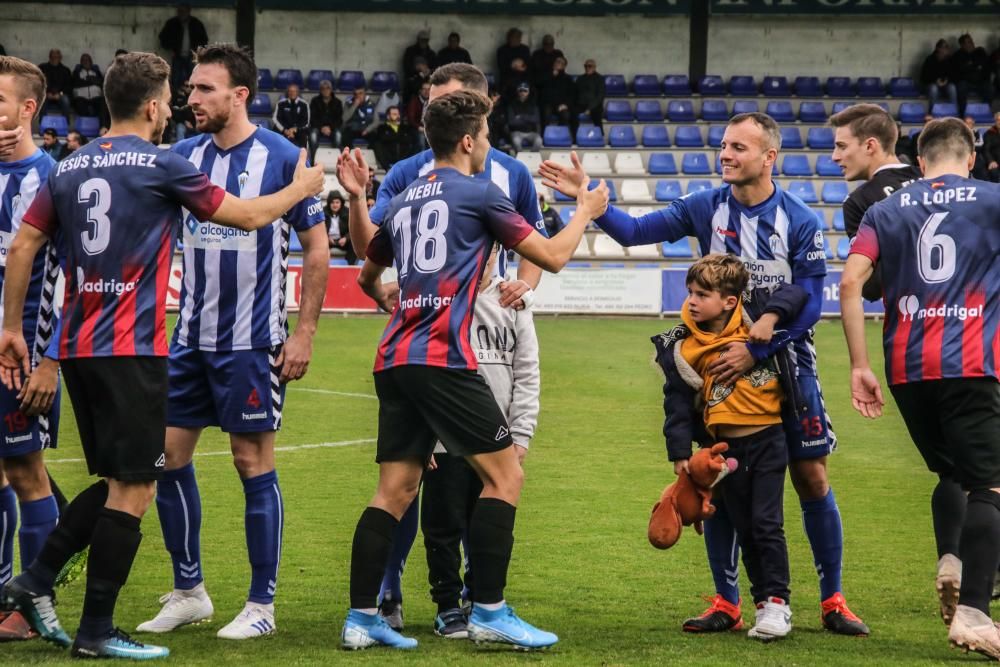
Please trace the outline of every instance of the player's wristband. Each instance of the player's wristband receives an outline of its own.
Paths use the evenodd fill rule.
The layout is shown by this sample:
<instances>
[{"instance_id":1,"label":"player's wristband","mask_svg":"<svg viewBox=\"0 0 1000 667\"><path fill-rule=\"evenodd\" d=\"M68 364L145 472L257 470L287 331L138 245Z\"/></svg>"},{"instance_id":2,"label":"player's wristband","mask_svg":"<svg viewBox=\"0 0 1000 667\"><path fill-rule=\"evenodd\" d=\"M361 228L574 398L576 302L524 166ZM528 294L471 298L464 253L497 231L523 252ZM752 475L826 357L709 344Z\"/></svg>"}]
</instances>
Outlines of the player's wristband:
<instances>
[{"instance_id":1,"label":"player's wristband","mask_svg":"<svg viewBox=\"0 0 1000 667\"><path fill-rule=\"evenodd\" d=\"M520 299L524 305L524 309L527 310L531 308L534 303L535 299L535 294L533 290L529 288L526 292L521 295Z\"/></svg>"}]
</instances>

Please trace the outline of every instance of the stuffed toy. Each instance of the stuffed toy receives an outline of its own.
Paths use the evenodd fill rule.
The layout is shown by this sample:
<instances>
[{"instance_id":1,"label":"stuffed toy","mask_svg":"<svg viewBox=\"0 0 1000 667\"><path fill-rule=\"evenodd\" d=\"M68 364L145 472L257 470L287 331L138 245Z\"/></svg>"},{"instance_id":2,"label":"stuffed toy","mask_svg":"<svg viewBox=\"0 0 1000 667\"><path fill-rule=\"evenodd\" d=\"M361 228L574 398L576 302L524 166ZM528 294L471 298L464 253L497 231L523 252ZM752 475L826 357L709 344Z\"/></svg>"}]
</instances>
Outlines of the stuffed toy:
<instances>
[{"instance_id":1,"label":"stuffed toy","mask_svg":"<svg viewBox=\"0 0 1000 667\"><path fill-rule=\"evenodd\" d=\"M708 448L701 448L689 458L688 471L682 471L675 482L665 488L659 501L653 507L648 529L648 539L653 546L659 549L667 549L674 545L680 537L683 526L693 525L698 535L703 533L702 521L712 516L716 508L711 504L712 488L727 475L737 469L737 460L722 456L728 449L727 443L718 443Z\"/></svg>"}]
</instances>

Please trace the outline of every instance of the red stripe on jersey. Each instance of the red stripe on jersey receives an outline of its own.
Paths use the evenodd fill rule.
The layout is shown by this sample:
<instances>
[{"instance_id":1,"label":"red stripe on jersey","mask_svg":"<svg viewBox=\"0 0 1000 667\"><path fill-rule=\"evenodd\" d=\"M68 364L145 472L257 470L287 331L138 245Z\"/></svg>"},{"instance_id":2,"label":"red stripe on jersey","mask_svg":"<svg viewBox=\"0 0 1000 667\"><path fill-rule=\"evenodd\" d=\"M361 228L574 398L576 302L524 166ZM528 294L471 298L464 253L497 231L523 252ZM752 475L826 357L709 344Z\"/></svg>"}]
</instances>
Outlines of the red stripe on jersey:
<instances>
[{"instance_id":1,"label":"red stripe on jersey","mask_svg":"<svg viewBox=\"0 0 1000 667\"><path fill-rule=\"evenodd\" d=\"M83 318L77 337L76 357L93 357L93 341L95 328L99 320L102 309L103 293L85 292L79 297L82 302Z\"/></svg>"},{"instance_id":2,"label":"red stripe on jersey","mask_svg":"<svg viewBox=\"0 0 1000 667\"><path fill-rule=\"evenodd\" d=\"M450 322L452 313L453 300L447 305L438 310L430 326L427 344L426 359L426 366L448 366L449 338ZM438 294L443 297L452 294L452 300L459 289L458 282L453 278L449 279L441 278L438 284ZM465 331L467 337L468 329L464 327L459 331Z\"/></svg>"},{"instance_id":3,"label":"red stripe on jersey","mask_svg":"<svg viewBox=\"0 0 1000 667\"><path fill-rule=\"evenodd\" d=\"M979 289L970 289L965 296L965 306L967 310L982 309L979 317L968 317L963 321L962 344L962 373L964 377L985 375L985 366L983 332L985 313L985 293Z\"/></svg>"},{"instance_id":4,"label":"red stripe on jersey","mask_svg":"<svg viewBox=\"0 0 1000 667\"><path fill-rule=\"evenodd\" d=\"M398 313L398 317L394 322L391 320L383 334L382 339L377 350L374 372L384 370L389 346L391 340L401 326L402 322L402 313L399 309L398 303L393 314L394 318Z\"/></svg>"},{"instance_id":5,"label":"red stripe on jersey","mask_svg":"<svg viewBox=\"0 0 1000 667\"><path fill-rule=\"evenodd\" d=\"M400 328L403 332L399 339L394 351L393 366L407 365L409 359L409 349L415 333L414 324L406 324L406 309L400 311ZM414 312L414 319L419 320L419 308L410 309Z\"/></svg>"},{"instance_id":6,"label":"red stripe on jersey","mask_svg":"<svg viewBox=\"0 0 1000 667\"><path fill-rule=\"evenodd\" d=\"M62 312L63 322L60 328L59 358L69 358L69 328L68 323L77 306L77 299L75 291L72 288L72 279L68 273L65 278L64 297L64 303Z\"/></svg>"},{"instance_id":7,"label":"red stripe on jersey","mask_svg":"<svg viewBox=\"0 0 1000 667\"><path fill-rule=\"evenodd\" d=\"M460 336L460 342L461 354L467 363L466 368L472 370L476 370L478 366L475 354L471 347L470 338L471 321L473 317L475 304L479 289L479 283L478 282L476 288L469 291L469 301L467 305L465 316L462 323L460 331L464 332L464 335ZM477 263L483 262L484 258L485 250L477 256ZM480 283L482 279L483 269L478 272Z\"/></svg>"},{"instance_id":8,"label":"red stripe on jersey","mask_svg":"<svg viewBox=\"0 0 1000 667\"><path fill-rule=\"evenodd\" d=\"M942 378L942 343L944 331L945 317L928 317L923 320L922 369L921 380L933 380ZM929 313L942 306L942 302L929 302L928 307Z\"/></svg>"},{"instance_id":9,"label":"red stripe on jersey","mask_svg":"<svg viewBox=\"0 0 1000 667\"><path fill-rule=\"evenodd\" d=\"M114 331L113 356L135 356L135 326L136 304L138 289L138 282L142 272L142 267L131 265L124 265L122 272L122 282L126 284L132 282L135 287L131 290L125 291L118 299L114 313L113 322Z\"/></svg>"},{"instance_id":10,"label":"red stripe on jersey","mask_svg":"<svg viewBox=\"0 0 1000 667\"><path fill-rule=\"evenodd\" d=\"M174 245L174 238L171 227L167 227L161 242L156 262L155 288L156 292L154 346L154 354L166 356L169 352L166 340L166 306L167 292L171 268L171 261Z\"/></svg>"},{"instance_id":11,"label":"red stripe on jersey","mask_svg":"<svg viewBox=\"0 0 1000 667\"><path fill-rule=\"evenodd\" d=\"M892 339L891 360L891 374L889 380L889 384L902 384L907 382L906 353L909 343L909 338L912 321L906 321L904 315L898 319L897 327Z\"/></svg>"}]
</instances>

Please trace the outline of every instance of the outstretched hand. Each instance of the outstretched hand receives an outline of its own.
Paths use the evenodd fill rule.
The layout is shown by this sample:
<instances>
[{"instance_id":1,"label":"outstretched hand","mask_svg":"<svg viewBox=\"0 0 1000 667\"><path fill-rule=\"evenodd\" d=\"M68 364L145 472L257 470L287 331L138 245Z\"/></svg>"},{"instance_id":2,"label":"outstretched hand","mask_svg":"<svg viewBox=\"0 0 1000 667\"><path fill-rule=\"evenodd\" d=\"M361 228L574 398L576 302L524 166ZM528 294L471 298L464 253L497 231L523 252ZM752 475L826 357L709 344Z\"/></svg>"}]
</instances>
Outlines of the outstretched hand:
<instances>
[{"instance_id":1,"label":"outstretched hand","mask_svg":"<svg viewBox=\"0 0 1000 667\"><path fill-rule=\"evenodd\" d=\"M351 149L345 148L337 160L337 177L342 186L350 196L359 197L364 195L369 178L368 167L359 149L354 149L353 155Z\"/></svg>"},{"instance_id":2,"label":"outstretched hand","mask_svg":"<svg viewBox=\"0 0 1000 667\"><path fill-rule=\"evenodd\" d=\"M885 403L879 382L871 368L858 368L851 371L851 389L852 405L862 416L872 419L880 417L882 413L882 407Z\"/></svg>"},{"instance_id":3,"label":"outstretched hand","mask_svg":"<svg viewBox=\"0 0 1000 667\"><path fill-rule=\"evenodd\" d=\"M0 336L0 379L9 390L21 392L22 380L30 374L30 361L28 349L23 333L4 330Z\"/></svg>"},{"instance_id":4,"label":"outstretched hand","mask_svg":"<svg viewBox=\"0 0 1000 667\"><path fill-rule=\"evenodd\" d=\"M609 201L610 191L605 180L601 179L593 190L587 190L585 186L580 189L577 198L577 203L578 209L585 213L589 219L593 220L603 215L607 208Z\"/></svg>"},{"instance_id":5,"label":"outstretched hand","mask_svg":"<svg viewBox=\"0 0 1000 667\"><path fill-rule=\"evenodd\" d=\"M587 182L587 176L575 151L570 153L571 166L566 166L551 160L544 161L540 167L538 173L541 177L544 185L558 191L571 198L576 199L579 192Z\"/></svg>"}]
</instances>

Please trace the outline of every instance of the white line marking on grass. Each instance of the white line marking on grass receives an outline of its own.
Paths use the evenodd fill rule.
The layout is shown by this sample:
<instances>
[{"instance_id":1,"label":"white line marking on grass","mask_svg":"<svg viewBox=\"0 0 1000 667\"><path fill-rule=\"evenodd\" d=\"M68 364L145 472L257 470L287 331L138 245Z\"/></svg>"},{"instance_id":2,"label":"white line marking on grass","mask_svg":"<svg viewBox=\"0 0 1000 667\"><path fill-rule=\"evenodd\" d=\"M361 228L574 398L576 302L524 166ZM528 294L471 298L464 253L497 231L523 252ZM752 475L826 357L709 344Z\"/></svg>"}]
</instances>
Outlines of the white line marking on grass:
<instances>
[{"instance_id":1,"label":"white line marking on grass","mask_svg":"<svg viewBox=\"0 0 1000 667\"><path fill-rule=\"evenodd\" d=\"M297 387L287 387L286 390L313 393L359 398L370 399L377 399L377 396L370 394L337 391L331 390L309 388Z\"/></svg>"},{"instance_id":2,"label":"white line marking on grass","mask_svg":"<svg viewBox=\"0 0 1000 667\"><path fill-rule=\"evenodd\" d=\"M342 447L360 444L376 443L376 438L366 438L360 439L341 441L284 446L273 448L277 452L293 451ZM194 457L223 456L231 456L231 451L213 451L211 452L195 452ZM46 458L44 463L78 463L85 462L85 458L54 459Z\"/></svg>"}]
</instances>

